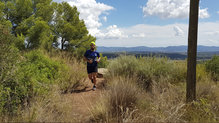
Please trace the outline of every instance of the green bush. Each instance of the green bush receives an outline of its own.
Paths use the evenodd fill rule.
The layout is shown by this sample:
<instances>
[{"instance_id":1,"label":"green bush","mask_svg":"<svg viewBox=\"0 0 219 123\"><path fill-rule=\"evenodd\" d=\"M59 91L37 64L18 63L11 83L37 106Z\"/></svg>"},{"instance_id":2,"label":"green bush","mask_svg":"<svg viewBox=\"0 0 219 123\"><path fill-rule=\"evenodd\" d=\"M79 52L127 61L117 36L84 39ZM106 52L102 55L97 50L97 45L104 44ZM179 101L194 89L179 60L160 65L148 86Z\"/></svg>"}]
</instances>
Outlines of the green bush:
<instances>
[{"instance_id":1,"label":"green bush","mask_svg":"<svg viewBox=\"0 0 219 123\"><path fill-rule=\"evenodd\" d=\"M138 60L133 56L121 56L117 58L113 60L112 60L108 66L109 73L111 77L116 76L130 76L130 77L134 75L136 71L136 69L138 66Z\"/></svg>"},{"instance_id":2,"label":"green bush","mask_svg":"<svg viewBox=\"0 0 219 123\"><path fill-rule=\"evenodd\" d=\"M0 45L2 46L0 49L2 52L0 53L1 57L1 62L0 67L2 68L0 72L1 72L0 77L1 82L0 87L0 114L11 115L16 114L20 110L24 109L25 107L30 105L32 100L36 97L43 97L41 98L47 97L53 86L58 85L60 90L63 92L67 92L79 86L84 79L87 75L86 74L84 65L80 62L73 61L72 64L68 64L63 60L59 60L61 59L56 60L49 57L43 51L35 50L23 54L25 55L19 59L19 53L17 49L10 46L6 47L5 45ZM2 47L5 46L6 48Z\"/></svg>"},{"instance_id":3,"label":"green bush","mask_svg":"<svg viewBox=\"0 0 219 123\"><path fill-rule=\"evenodd\" d=\"M219 79L219 56L214 56L211 60L207 61L205 65L207 72L209 72L212 76L213 80L218 81Z\"/></svg>"},{"instance_id":4,"label":"green bush","mask_svg":"<svg viewBox=\"0 0 219 123\"><path fill-rule=\"evenodd\" d=\"M103 56L100 52L100 55L101 59L99 64L98 62L98 67L101 68L106 68L108 64L107 57L105 56L104 58Z\"/></svg>"},{"instance_id":5,"label":"green bush","mask_svg":"<svg viewBox=\"0 0 219 123\"><path fill-rule=\"evenodd\" d=\"M13 61L8 61L7 64L12 67L7 71L3 71L3 74L1 74L2 81L0 87L0 94L1 98L0 105L1 113L6 114L12 115L17 113L17 111L24 108L30 104L32 99L37 96L46 96L47 94L50 90L53 85L53 84L57 83L56 79L60 78L61 73L60 72L62 67L60 63L52 60L44 55L39 51L32 51L26 54L25 54L20 63L15 65ZM10 59L10 56L6 57ZM13 56L16 57L18 56Z\"/></svg>"},{"instance_id":6,"label":"green bush","mask_svg":"<svg viewBox=\"0 0 219 123\"><path fill-rule=\"evenodd\" d=\"M60 73L61 67L62 67L60 63L52 60L48 57L44 55L39 51L31 51L25 55L25 60L21 63L17 74L19 78L19 82L23 84L24 88L25 87L23 91L25 92L25 97L29 99L30 98L33 96L46 94L49 90L52 85L53 84L57 81L54 81L60 77Z\"/></svg>"},{"instance_id":7,"label":"green bush","mask_svg":"<svg viewBox=\"0 0 219 123\"><path fill-rule=\"evenodd\" d=\"M175 83L184 82L186 78L186 68L185 70L186 65L183 63L172 61L166 58L145 57L136 58L133 56L121 56L110 62L108 66L109 74L109 78L113 78L113 76L118 76L133 77L137 77L138 81L138 83L142 85L144 89L145 88L149 88L151 85L153 81L159 82L160 78L164 77L169 80L170 83Z\"/></svg>"},{"instance_id":8,"label":"green bush","mask_svg":"<svg viewBox=\"0 0 219 123\"><path fill-rule=\"evenodd\" d=\"M138 82L143 85L144 88L148 88L151 87L152 81L159 81L159 78L163 76L168 77L166 78L171 77L171 72L172 74L173 69L171 69L172 65L170 61L171 60L169 60L165 58L146 57L141 58L139 60L137 70L136 68L137 77L139 80Z\"/></svg>"},{"instance_id":9,"label":"green bush","mask_svg":"<svg viewBox=\"0 0 219 123\"><path fill-rule=\"evenodd\" d=\"M18 106L16 106L20 103L19 96L19 83L16 77L16 72L18 68L18 63L19 63L21 58L20 55L20 54L17 48L15 48L13 43L16 42L16 38L12 35L10 34L9 30L1 25L0 26L0 115L7 114L14 114L18 108Z\"/></svg>"}]
</instances>

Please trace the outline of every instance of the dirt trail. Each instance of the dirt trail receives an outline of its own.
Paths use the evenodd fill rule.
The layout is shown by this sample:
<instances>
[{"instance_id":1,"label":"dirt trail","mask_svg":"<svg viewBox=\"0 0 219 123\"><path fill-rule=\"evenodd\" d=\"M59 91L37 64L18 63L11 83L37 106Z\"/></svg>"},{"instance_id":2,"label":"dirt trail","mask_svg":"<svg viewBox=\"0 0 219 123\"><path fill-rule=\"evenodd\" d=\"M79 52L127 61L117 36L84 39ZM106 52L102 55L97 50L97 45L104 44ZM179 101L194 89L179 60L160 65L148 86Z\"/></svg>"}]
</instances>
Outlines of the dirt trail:
<instances>
[{"instance_id":1,"label":"dirt trail","mask_svg":"<svg viewBox=\"0 0 219 123\"><path fill-rule=\"evenodd\" d=\"M73 109L75 113L75 117L78 121L79 122L89 122L89 119L91 115L92 115L91 110L95 105L97 102L99 98L104 91L105 81L106 80L102 77L103 78L97 78L97 88L94 92L92 89L93 85L89 80L89 79L86 80L86 84L87 84L86 88L85 88L81 90L77 90L73 92L70 94L66 94L65 97L71 99L73 104ZM98 71L102 74L106 74L103 72L107 71L104 69L99 69Z\"/></svg>"}]
</instances>

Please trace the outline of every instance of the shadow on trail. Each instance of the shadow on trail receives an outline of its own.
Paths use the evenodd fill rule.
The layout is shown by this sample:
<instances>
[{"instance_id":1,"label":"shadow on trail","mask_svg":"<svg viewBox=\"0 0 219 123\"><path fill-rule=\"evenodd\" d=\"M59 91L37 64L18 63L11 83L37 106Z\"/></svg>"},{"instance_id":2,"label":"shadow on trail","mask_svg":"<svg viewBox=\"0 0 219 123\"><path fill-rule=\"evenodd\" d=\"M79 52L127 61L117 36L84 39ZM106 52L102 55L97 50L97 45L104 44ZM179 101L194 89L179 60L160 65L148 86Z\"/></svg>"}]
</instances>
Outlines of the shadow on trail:
<instances>
[{"instance_id":1,"label":"shadow on trail","mask_svg":"<svg viewBox=\"0 0 219 123\"><path fill-rule=\"evenodd\" d=\"M93 91L92 88L88 89L90 87L85 87L85 88L78 90L72 90L71 93L81 93L86 92Z\"/></svg>"},{"instance_id":2,"label":"shadow on trail","mask_svg":"<svg viewBox=\"0 0 219 123\"><path fill-rule=\"evenodd\" d=\"M95 91L105 89L106 85L106 80L104 79L98 79L97 82L97 90ZM71 93L81 93L93 91L92 86L88 87L84 87L83 89L76 89L71 91Z\"/></svg>"},{"instance_id":3,"label":"shadow on trail","mask_svg":"<svg viewBox=\"0 0 219 123\"><path fill-rule=\"evenodd\" d=\"M103 76L103 74L99 73L98 72L97 79L97 90L95 91L105 89L106 87L106 81ZM73 90L71 90L70 93L81 93L93 91L92 86L93 88L93 85L90 81L89 79L90 84L89 82L89 86L84 87L79 89L80 88Z\"/></svg>"}]
</instances>

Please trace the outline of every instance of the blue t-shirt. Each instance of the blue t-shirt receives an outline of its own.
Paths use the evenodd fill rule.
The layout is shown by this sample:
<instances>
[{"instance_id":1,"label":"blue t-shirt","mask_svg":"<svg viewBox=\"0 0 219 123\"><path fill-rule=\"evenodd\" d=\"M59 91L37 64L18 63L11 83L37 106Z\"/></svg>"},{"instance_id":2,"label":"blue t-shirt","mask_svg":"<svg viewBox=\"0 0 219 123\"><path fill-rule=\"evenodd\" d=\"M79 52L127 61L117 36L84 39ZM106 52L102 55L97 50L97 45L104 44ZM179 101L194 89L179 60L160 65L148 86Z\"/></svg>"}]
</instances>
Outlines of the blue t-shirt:
<instances>
[{"instance_id":1,"label":"blue t-shirt","mask_svg":"<svg viewBox=\"0 0 219 123\"><path fill-rule=\"evenodd\" d=\"M92 66L96 67L97 65L97 60L100 56L98 52L89 50L87 50L84 55L88 60L92 59L93 60L93 64L92 62L91 64L87 62L87 66Z\"/></svg>"}]
</instances>

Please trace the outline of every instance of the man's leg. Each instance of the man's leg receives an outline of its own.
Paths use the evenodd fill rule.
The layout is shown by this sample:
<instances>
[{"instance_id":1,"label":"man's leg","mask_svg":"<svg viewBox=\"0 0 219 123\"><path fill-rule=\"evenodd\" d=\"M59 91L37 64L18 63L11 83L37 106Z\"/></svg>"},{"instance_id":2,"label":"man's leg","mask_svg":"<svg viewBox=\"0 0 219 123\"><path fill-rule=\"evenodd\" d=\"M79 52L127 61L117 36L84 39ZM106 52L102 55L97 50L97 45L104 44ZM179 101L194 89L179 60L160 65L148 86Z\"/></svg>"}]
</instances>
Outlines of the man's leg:
<instances>
[{"instance_id":1,"label":"man's leg","mask_svg":"<svg viewBox=\"0 0 219 123\"><path fill-rule=\"evenodd\" d=\"M88 76L91 81L92 81L92 73L89 73Z\"/></svg>"},{"instance_id":2,"label":"man's leg","mask_svg":"<svg viewBox=\"0 0 219 123\"><path fill-rule=\"evenodd\" d=\"M89 79L92 80L92 74L90 66L87 66L87 71Z\"/></svg>"},{"instance_id":3,"label":"man's leg","mask_svg":"<svg viewBox=\"0 0 219 123\"><path fill-rule=\"evenodd\" d=\"M96 86L96 82L97 74L98 73L94 72L93 71L92 76L94 84L94 86Z\"/></svg>"},{"instance_id":4,"label":"man's leg","mask_svg":"<svg viewBox=\"0 0 219 123\"><path fill-rule=\"evenodd\" d=\"M94 92L96 89L96 72L93 72L92 74L93 80L93 85L94 83L93 88Z\"/></svg>"}]
</instances>

